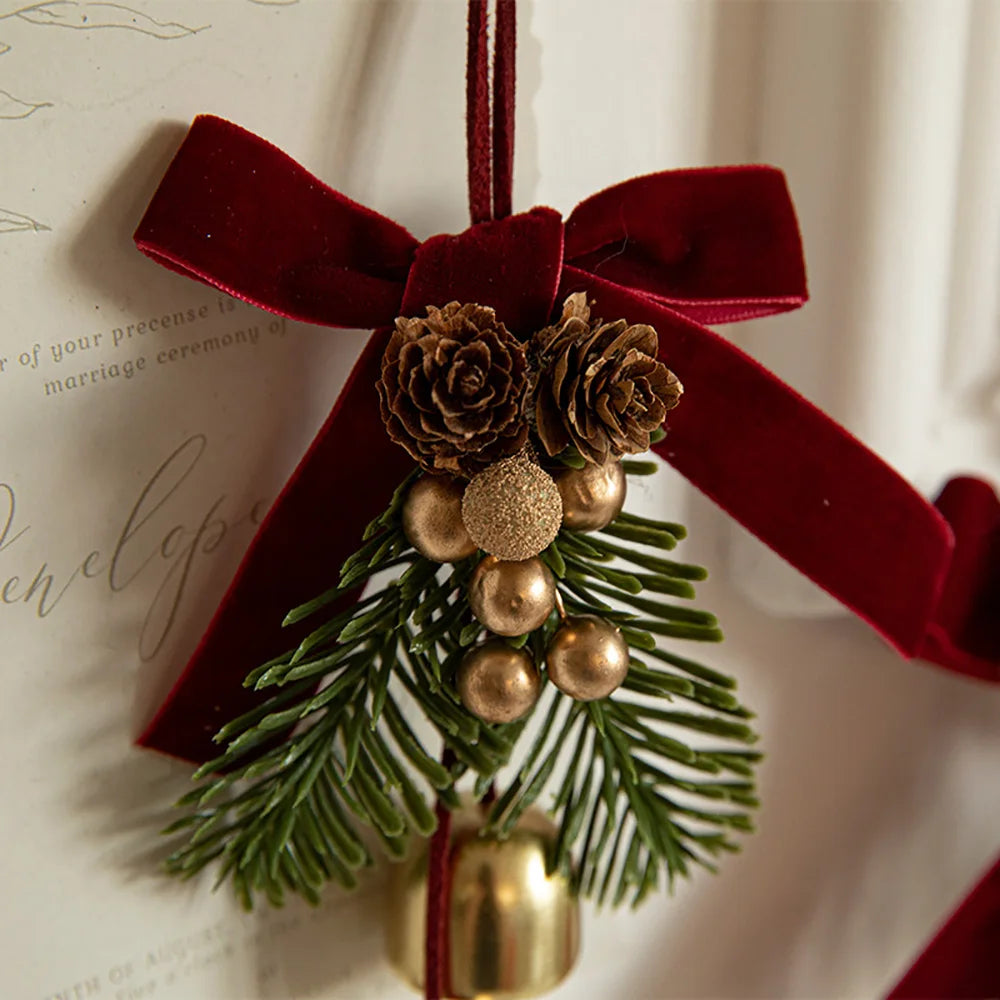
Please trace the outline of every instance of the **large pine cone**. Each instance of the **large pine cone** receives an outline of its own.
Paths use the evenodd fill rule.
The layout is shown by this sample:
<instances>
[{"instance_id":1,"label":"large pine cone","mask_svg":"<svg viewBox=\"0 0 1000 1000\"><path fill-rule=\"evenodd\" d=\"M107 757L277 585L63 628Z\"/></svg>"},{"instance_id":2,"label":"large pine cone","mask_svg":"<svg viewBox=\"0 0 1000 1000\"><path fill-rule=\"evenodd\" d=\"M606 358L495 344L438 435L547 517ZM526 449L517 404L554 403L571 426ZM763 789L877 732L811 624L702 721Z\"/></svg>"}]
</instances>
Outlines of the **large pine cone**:
<instances>
[{"instance_id":1,"label":"large pine cone","mask_svg":"<svg viewBox=\"0 0 1000 1000\"><path fill-rule=\"evenodd\" d=\"M429 306L427 318L399 318L385 353L378 387L382 417L391 438L405 448L425 470L471 477L498 460L522 450L529 430L524 411L527 382L527 361L524 348L497 319L492 309L478 305L453 302L440 309Z\"/></svg>"},{"instance_id":2,"label":"large pine cone","mask_svg":"<svg viewBox=\"0 0 1000 1000\"><path fill-rule=\"evenodd\" d=\"M676 406L683 389L677 377L655 358L659 341L655 330L647 325L628 325L625 319L610 323L592 322L585 294L577 292L566 300L560 322L535 333L531 343L532 354L539 370L534 392L534 412L537 434L549 455L556 455L572 443L587 461L600 464L625 454L643 452L650 447L650 434L662 424L668 411Z\"/></svg>"}]
</instances>

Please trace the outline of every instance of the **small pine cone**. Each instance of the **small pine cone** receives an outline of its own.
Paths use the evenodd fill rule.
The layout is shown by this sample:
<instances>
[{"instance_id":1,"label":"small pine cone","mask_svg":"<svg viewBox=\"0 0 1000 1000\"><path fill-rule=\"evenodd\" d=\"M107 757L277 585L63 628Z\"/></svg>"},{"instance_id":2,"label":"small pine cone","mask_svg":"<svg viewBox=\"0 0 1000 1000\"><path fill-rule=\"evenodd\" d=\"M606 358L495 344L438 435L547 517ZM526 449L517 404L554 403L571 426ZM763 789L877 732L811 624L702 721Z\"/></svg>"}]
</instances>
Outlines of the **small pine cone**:
<instances>
[{"instance_id":1,"label":"small pine cone","mask_svg":"<svg viewBox=\"0 0 1000 1000\"><path fill-rule=\"evenodd\" d=\"M612 323L592 322L585 294L576 292L566 300L560 322L535 333L530 347L538 372L534 390L533 408L537 434L549 455L556 455L572 443L587 461L599 464L629 454L649 449L651 432L661 426L668 411L677 405L683 388L675 375L656 359L658 339L654 328L641 324L629 326L624 319Z\"/></svg>"},{"instance_id":2,"label":"small pine cone","mask_svg":"<svg viewBox=\"0 0 1000 1000\"><path fill-rule=\"evenodd\" d=\"M489 307L453 302L440 309L429 306L427 318L399 318L385 352L378 386L381 414L390 437L405 448L425 470L471 477L495 462L523 449L529 430L524 411L527 382L527 362L524 348L507 330Z\"/></svg>"}]
</instances>

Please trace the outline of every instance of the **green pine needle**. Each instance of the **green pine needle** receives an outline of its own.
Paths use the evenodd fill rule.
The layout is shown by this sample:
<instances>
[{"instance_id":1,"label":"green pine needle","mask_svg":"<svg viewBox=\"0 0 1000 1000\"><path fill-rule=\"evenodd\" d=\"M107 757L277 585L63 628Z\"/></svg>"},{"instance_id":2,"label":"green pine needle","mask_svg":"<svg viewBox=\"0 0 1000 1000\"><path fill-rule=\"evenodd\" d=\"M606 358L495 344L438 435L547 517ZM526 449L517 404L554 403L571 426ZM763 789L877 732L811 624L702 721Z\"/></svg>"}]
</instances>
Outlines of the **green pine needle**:
<instances>
[{"instance_id":1,"label":"green pine needle","mask_svg":"<svg viewBox=\"0 0 1000 1000\"><path fill-rule=\"evenodd\" d=\"M478 798L497 788L486 826L495 836L508 836L528 807L543 804L559 827L549 868L569 873L575 890L602 903L638 905L652 892L738 846L733 836L750 831L757 800L753 777L760 755L732 678L661 646L659 640L714 641L722 637L714 615L670 600L690 600L705 570L658 556L686 536L683 526L624 513L598 534L563 532L540 556L554 574L567 614L595 614L617 624L635 654L623 688L599 702L577 703L548 684L534 713L544 717L528 745L520 739L529 719L502 726L486 725L463 709L454 676L466 650L485 635L469 608L465 590L478 556L444 569L415 553L402 534L401 509L415 472L400 485L386 511L370 523L358 551L344 562L337 584L287 614L286 626L316 618L312 630L296 647L252 670L244 684L261 692L261 703L225 725L216 736L221 753L195 773L196 786L176 804L183 813L163 831L178 844L166 862L167 872L188 879L212 864L247 909L259 898L279 907L291 892L316 905L328 881L350 890L373 859L366 844L374 839L390 857L402 856L409 835L430 836L436 825L432 799L459 807L458 783L468 774ZM529 648L539 663L559 620L555 613L537 632L507 639L511 646ZM426 746L406 718L415 708L436 732L435 746ZM390 583L350 604L373 575L396 570ZM622 464L629 475L649 475L657 463L628 460ZM570 449L557 460L576 469L584 460ZM442 743L457 763L446 768L437 757ZM516 765L511 777L498 778L509 761Z\"/></svg>"}]
</instances>

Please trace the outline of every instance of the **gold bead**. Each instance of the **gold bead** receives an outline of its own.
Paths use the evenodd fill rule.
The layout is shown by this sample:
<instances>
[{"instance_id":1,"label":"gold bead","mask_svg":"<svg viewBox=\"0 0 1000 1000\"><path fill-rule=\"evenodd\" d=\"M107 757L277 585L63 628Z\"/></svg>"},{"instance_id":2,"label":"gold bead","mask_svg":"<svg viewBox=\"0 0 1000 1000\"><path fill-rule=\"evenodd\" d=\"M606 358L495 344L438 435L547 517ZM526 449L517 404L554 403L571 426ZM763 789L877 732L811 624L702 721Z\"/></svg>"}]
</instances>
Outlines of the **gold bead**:
<instances>
[{"instance_id":1,"label":"gold bead","mask_svg":"<svg viewBox=\"0 0 1000 1000\"><path fill-rule=\"evenodd\" d=\"M583 615L567 618L550 640L546 653L546 663L549 679L563 692L576 700L591 701L605 697L617 689L626 677L629 666L629 648L618 628L597 616Z\"/></svg>"},{"instance_id":2,"label":"gold bead","mask_svg":"<svg viewBox=\"0 0 1000 1000\"><path fill-rule=\"evenodd\" d=\"M537 557L515 562L498 560L493 556L486 556L474 570L468 585L468 600L474 616L488 630L502 636L518 636L538 628L547 620L555 605L555 585L553 576L546 565Z\"/></svg>"},{"instance_id":3,"label":"gold bead","mask_svg":"<svg viewBox=\"0 0 1000 1000\"><path fill-rule=\"evenodd\" d=\"M626 498L626 476L619 461L610 461L602 465L588 463L581 469L566 469L556 475L556 484L562 498L563 510L563 525L568 529L581 532L599 530L611 522L621 513Z\"/></svg>"},{"instance_id":4,"label":"gold bead","mask_svg":"<svg viewBox=\"0 0 1000 1000\"><path fill-rule=\"evenodd\" d=\"M464 525L461 514L463 484L458 480L444 475L425 475L416 481L410 489L404 501L402 511L402 524L407 540L424 558L443 563L457 562L475 553L477 549Z\"/></svg>"},{"instance_id":5,"label":"gold bead","mask_svg":"<svg viewBox=\"0 0 1000 1000\"><path fill-rule=\"evenodd\" d=\"M447 996L458 998L488 997L504 1000L520 997L537 997L554 989L573 968L578 954L580 935L579 904L564 874L546 875L546 857L554 848L558 829L535 809L527 809L507 840L481 835L482 812L475 806L453 813L449 899L446 924L448 965L446 972ZM425 981L425 944L428 850L426 841L403 863L393 866L385 914L386 943L389 960L399 975L419 992Z\"/></svg>"},{"instance_id":6,"label":"gold bead","mask_svg":"<svg viewBox=\"0 0 1000 1000\"><path fill-rule=\"evenodd\" d=\"M551 476L523 454L497 462L473 478L466 488L462 506L462 515L466 528L477 546L500 559L518 562L535 556L547 547L558 533L562 520L562 505L559 492Z\"/></svg>"},{"instance_id":7,"label":"gold bead","mask_svg":"<svg viewBox=\"0 0 1000 1000\"><path fill-rule=\"evenodd\" d=\"M530 654L523 649L515 649L500 639L491 639L468 652L464 657L457 672L456 683L462 703L471 714L487 723L507 723L522 717L532 708L538 698L541 684L540 674Z\"/></svg>"}]
</instances>

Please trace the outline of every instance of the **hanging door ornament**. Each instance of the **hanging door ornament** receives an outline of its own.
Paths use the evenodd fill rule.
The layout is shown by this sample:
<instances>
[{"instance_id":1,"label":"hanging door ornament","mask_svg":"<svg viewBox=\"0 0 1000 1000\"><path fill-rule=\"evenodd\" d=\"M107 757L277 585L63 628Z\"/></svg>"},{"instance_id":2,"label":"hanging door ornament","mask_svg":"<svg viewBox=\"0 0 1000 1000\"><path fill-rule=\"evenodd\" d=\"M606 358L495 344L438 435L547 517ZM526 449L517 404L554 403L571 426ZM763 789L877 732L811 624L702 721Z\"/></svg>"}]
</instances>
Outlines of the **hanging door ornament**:
<instances>
[{"instance_id":1,"label":"hanging door ornament","mask_svg":"<svg viewBox=\"0 0 1000 1000\"><path fill-rule=\"evenodd\" d=\"M469 969L468 956L453 953L458 864L449 846L459 782L472 793L475 840L497 850L485 888L496 896L505 851L535 824L534 804L551 790L554 827L528 840L545 858L543 876L575 895L632 903L726 853L752 824L756 738L732 681L677 646L722 638L713 615L687 605L704 570L666 556L685 536L681 525L627 512L627 480L657 468L632 456L651 447L755 534L869 622L906 656L923 655L961 672L998 679L1000 636L983 598L998 590L995 551L1000 505L984 483L955 479L933 508L889 467L768 371L704 326L791 310L807 297L799 234L782 173L760 166L673 171L631 179L586 199L565 219L547 206L511 215L515 18L513 0L497 4L491 88L485 1L469 0L468 100L469 230L420 242L395 223L331 190L270 144L217 117L196 118L135 234L140 249L160 263L290 318L331 326L376 328L329 417L265 521L189 666L139 742L202 764L173 832L182 838L169 866L183 876L215 864L248 907L259 896L279 904L289 890L315 902L328 880L348 886L372 859L361 829L368 827L391 857L404 856L409 833L431 836L426 862L425 992L444 996ZM547 989L552 980L503 980L496 954L470 980L469 990ZM407 720L421 712L445 746L443 757L420 741ZM492 942L502 953L527 946L516 936ZM361 596L371 577L385 571L390 582ZM523 737L533 712L542 724Z\"/></svg>"}]
</instances>

